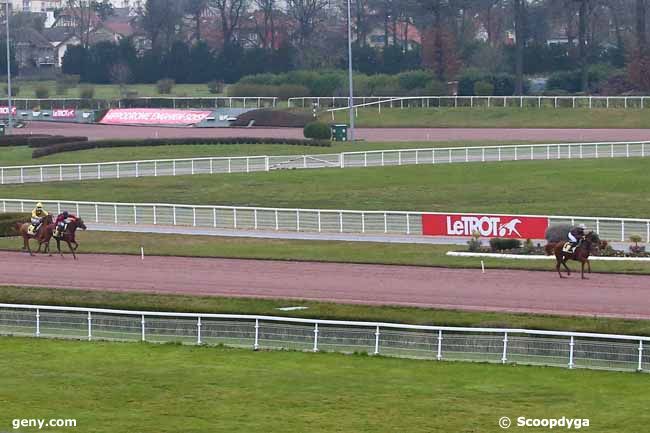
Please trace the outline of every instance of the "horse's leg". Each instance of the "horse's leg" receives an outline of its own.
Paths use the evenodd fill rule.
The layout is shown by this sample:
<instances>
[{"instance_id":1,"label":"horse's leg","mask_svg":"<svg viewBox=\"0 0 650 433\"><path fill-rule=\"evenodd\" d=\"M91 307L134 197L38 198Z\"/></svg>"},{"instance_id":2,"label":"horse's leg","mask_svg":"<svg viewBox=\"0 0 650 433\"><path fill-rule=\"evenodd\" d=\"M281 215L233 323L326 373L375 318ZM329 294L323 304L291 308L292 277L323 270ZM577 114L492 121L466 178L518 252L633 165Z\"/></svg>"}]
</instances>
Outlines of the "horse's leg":
<instances>
[{"instance_id":1,"label":"horse's leg","mask_svg":"<svg viewBox=\"0 0 650 433\"><path fill-rule=\"evenodd\" d=\"M56 240L57 244L57 250L59 254L60 254L63 259L64 257L60 247L60 240L58 239Z\"/></svg>"},{"instance_id":2,"label":"horse's leg","mask_svg":"<svg viewBox=\"0 0 650 433\"><path fill-rule=\"evenodd\" d=\"M560 278L564 278L562 275L560 270L561 258L560 256L556 255L556 271L557 271Z\"/></svg>"},{"instance_id":3,"label":"horse's leg","mask_svg":"<svg viewBox=\"0 0 650 433\"><path fill-rule=\"evenodd\" d=\"M570 276L571 275L571 271L567 264L567 260L569 260L565 257L563 257L562 264L566 270L568 275Z\"/></svg>"},{"instance_id":4,"label":"horse's leg","mask_svg":"<svg viewBox=\"0 0 650 433\"><path fill-rule=\"evenodd\" d=\"M74 261L75 260L77 259L76 256L74 249L72 247L71 242L66 240L66 242L73 256Z\"/></svg>"},{"instance_id":5,"label":"horse's leg","mask_svg":"<svg viewBox=\"0 0 650 433\"><path fill-rule=\"evenodd\" d=\"M34 254L31 249L29 242L29 239L27 239L26 242L26 246L28 251L30 255L30 256L34 256Z\"/></svg>"},{"instance_id":6,"label":"horse's leg","mask_svg":"<svg viewBox=\"0 0 650 433\"><path fill-rule=\"evenodd\" d=\"M585 259L581 260L581 279L585 280L586 279L587 279L584 275L585 262L587 261L583 260Z\"/></svg>"},{"instance_id":7,"label":"horse's leg","mask_svg":"<svg viewBox=\"0 0 650 433\"><path fill-rule=\"evenodd\" d=\"M591 269L590 260L587 258L586 260L588 268L588 273L591 274Z\"/></svg>"}]
</instances>

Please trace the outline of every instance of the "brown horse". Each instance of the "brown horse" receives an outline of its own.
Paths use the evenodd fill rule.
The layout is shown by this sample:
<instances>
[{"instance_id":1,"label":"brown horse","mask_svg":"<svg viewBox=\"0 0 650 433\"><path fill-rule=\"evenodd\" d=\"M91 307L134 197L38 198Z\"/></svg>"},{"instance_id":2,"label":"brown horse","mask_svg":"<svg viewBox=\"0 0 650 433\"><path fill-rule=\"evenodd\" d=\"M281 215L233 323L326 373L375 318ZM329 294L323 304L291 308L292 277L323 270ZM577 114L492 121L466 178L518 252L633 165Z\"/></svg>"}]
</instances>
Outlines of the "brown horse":
<instances>
[{"instance_id":1,"label":"brown horse","mask_svg":"<svg viewBox=\"0 0 650 433\"><path fill-rule=\"evenodd\" d=\"M52 215L47 215L43 220L39 228L35 234L29 234L28 230L31 223L16 223L16 228L19 234L23 237L24 245L22 249L23 251L28 250L31 256L35 256L34 255L31 250L29 243L29 239L35 239L39 244L37 252L41 252L41 246L49 241L49 237L46 241L46 229L48 225L52 224Z\"/></svg>"},{"instance_id":2,"label":"brown horse","mask_svg":"<svg viewBox=\"0 0 650 433\"><path fill-rule=\"evenodd\" d=\"M81 228L83 231L87 229L83 219L77 217L67 225L63 233L61 233L57 236L53 236L56 229L56 224L48 224L44 237L44 243L46 243L46 251L49 251L49 243L52 237L56 240L57 246L57 250L63 258L63 254L60 247L60 242L65 240L75 260L77 259L75 252L79 246L75 239L75 235L77 228ZM74 243L74 249L72 246Z\"/></svg>"},{"instance_id":3,"label":"brown horse","mask_svg":"<svg viewBox=\"0 0 650 433\"><path fill-rule=\"evenodd\" d=\"M577 248L572 253L563 251L566 242L562 241L560 242L547 244L545 248L547 254L549 255L553 253L556 258L556 269L561 279L564 278L561 273L560 268L561 264L566 270L568 275L572 274L566 263L569 260L573 260L581 262L581 279L587 279L584 275L585 265L586 263L588 270L591 274L591 269L589 257L595 242L597 242L597 236L592 232L590 232L585 235Z\"/></svg>"}]
</instances>

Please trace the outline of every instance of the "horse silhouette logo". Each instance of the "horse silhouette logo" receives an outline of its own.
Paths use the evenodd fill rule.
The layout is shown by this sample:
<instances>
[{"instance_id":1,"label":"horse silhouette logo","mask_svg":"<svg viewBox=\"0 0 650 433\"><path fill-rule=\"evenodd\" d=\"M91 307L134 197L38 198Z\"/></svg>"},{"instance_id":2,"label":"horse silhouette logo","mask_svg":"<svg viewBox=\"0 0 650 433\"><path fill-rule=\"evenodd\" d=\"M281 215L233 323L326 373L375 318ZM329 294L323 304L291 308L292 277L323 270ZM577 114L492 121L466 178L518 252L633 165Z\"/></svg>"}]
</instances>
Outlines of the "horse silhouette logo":
<instances>
[{"instance_id":1,"label":"horse silhouette logo","mask_svg":"<svg viewBox=\"0 0 650 433\"><path fill-rule=\"evenodd\" d=\"M522 237L520 233L518 231L516 227L516 226L522 222L520 219L512 219L511 221L505 224L499 226L499 236L507 236L505 235L512 236L514 232L518 237Z\"/></svg>"}]
</instances>

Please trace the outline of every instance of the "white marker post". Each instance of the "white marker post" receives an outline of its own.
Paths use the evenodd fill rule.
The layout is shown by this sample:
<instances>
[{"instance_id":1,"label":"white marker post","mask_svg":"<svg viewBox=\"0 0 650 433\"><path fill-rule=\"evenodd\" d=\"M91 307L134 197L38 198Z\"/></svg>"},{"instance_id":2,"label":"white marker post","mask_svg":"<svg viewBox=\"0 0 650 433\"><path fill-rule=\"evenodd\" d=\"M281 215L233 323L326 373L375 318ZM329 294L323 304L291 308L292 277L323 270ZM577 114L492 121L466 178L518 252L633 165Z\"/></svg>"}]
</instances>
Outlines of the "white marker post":
<instances>
[{"instance_id":1,"label":"white marker post","mask_svg":"<svg viewBox=\"0 0 650 433\"><path fill-rule=\"evenodd\" d=\"M140 247L141 253L141 260L144 260L144 250L143 246Z\"/></svg>"},{"instance_id":2,"label":"white marker post","mask_svg":"<svg viewBox=\"0 0 650 433\"><path fill-rule=\"evenodd\" d=\"M481 261L481 265L482 273L485 273L484 261L482 259Z\"/></svg>"}]
</instances>

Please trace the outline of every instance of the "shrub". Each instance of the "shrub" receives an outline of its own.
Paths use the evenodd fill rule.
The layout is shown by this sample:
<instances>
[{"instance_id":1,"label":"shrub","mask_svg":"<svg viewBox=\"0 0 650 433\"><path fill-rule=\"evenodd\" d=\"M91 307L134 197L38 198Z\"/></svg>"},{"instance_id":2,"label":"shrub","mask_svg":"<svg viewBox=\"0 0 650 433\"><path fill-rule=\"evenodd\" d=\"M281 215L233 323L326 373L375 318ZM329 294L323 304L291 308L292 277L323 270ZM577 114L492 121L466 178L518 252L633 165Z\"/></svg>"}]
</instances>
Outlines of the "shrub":
<instances>
[{"instance_id":1,"label":"shrub","mask_svg":"<svg viewBox=\"0 0 650 433\"><path fill-rule=\"evenodd\" d=\"M159 94L170 94L176 82L172 79L166 78L159 80L156 83L156 87Z\"/></svg>"},{"instance_id":2,"label":"shrub","mask_svg":"<svg viewBox=\"0 0 650 433\"><path fill-rule=\"evenodd\" d=\"M210 94L218 94L223 92L224 88L224 84L222 81L212 80L207 83L207 86Z\"/></svg>"},{"instance_id":3,"label":"shrub","mask_svg":"<svg viewBox=\"0 0 650 433\"><path fill-rule=\"evenodd\" d=\"M554 243L567 240L567 236L572 227L570 224L559 224L553 225L548 227L545 233L545 239L550 243Z\"/></svg>"},{"instance_id":4,"label":"shrub","mask_svg":"<svg viewBox=\"0 0 650 433\"><path fill-rule=\"evenodd\" d=\"M474 83L474 95L479 96L492 96L494 93L494 86L492 83L484 81L478 81Z\"/></svg>"},{"instance_id":5,"label":"shrub","mask_svg":"<svg viewBox=\"0 0 650 433\"><path fill-rule=\"evenodd\" d=\"M468 248L470 252L475 252L480 251L481 247L480 234L477 230L472 233L472 237L468 242Z\"/></svg>"},{"instance_id":6,"label":"shrub","mask_svg":"<svg viewBox=\"0 0 650 433\"><path fill-rule=\"evenodd\" d=\"M444 83L436 80L432 80L432 81L428 83L424 90L425 96L442 96L447 95L447 85Z\"/></svg>"},{"instance_id":7,"label":"shrub","mask_svg":"<svg viewBox=\"0 0 650 433\"><path fill-rule=\"evenodd\" d=\"M304 134L305 138L315 139L320 140L331 140L331 130L329 125L325 123L321 122L312 122L307 124L304 128Z\"/></svg>"},{"instance_id":8,"label":"shrub","mask_svg":"<svg viewBox=\"0 0 650 433\"><path fill-rule=\"evenodd\" d=\"M35 147L46 146L54 144L87 140L87 137L68 137L62 136L40 135L10 135L8 136L0 136L0 147L7 146L26 146Z\"/></svg>"},{"instance_id":9,"label":"shrub","mask_svg":"<svg viewBox=\"0 0 650 433\"><path fill-rule=\"evenodd\" d=\"M0 237L4 237L17 236L16 223L22 223L30 221L30 215L27 213L0 213Z\"/></svg>"},{"instance_id":10,"label":"shrub","mask_svg":"<svg viewBox=\"0 0 650 433\"><path fill-rule=\"evenodd\" d=\"M534 250L534 244L532 240L527 238L523 245L523 252L527 254L531 254Z\"/></svg>"},{"instance_id":11,"label":"shrub","mask_svg":"<svg viewBox=\"0 0 650 433\"><path fill-rule=\"evenodd\" d=\"M228 87L227 92L228 96L237 97L278 97L285 100L291 97L309 96L309 89L302 85L296 84L272 85L242 84L235 84Z\"/></svg>"},{"instance_id":12,"label":"shrub","mask_svg":"<svg viewBox=\"0 0 650 433\"><path fill-rule=\"evenodd\" d=\"M80 98L85 99L93 99L95 92L95 91L94 87L90 86L81 86L79 89L79 94Z\"/></svg>"},{"instance_id":13,"label":"shrub","mask_svg":"<svg viewBox=\"0 0 650 433\"><path fill-rule=\"evenodd\" d=\"M416 89L424 89L431 82L433 78L429 72L423 71L411 71L398 74L397 77L399 84L399 88L409 91Z\"/></svg>"},{"instance_id":14,"label":"shrub","mask_svg":"<svg viewBox=\"0 0 650 433\"><path fill-rule=\"evenodd\" d=\"M48 87L47 87L43 85L38 85L35 89L35 95L37 99L45 99L49 98L50 93Z\"/></svg>"},{"instance_id":15,"label":"shrub","mask_svg":"<svg viewBox=\"0 0 650 433\"><path fill-rule=\"evenodd\" d=\"M209 138L201 137L191 138L138 139L124 140L111 139L92 141L85 141L57 144L36 149L32 152L32 157L35 158L63 152L101 148L137 147L148 146L181 145L219 145L270 144L290 145L303 146L331 146L330 141L318 140L292 139L276 138L252 137L227 137Z\"/></svg>"},{"instance_id":16,"label":"shrub","mask_svg":"<svg viewBox=\"0 0 650 433\"><path fill-rule=\"evenodd\" d=\"M512 249L521 248L521 241L517 239L494 238L490 239L490 244L491 250L495 252L498 251L510 250Z\"/></svg>"}]
</instances>

